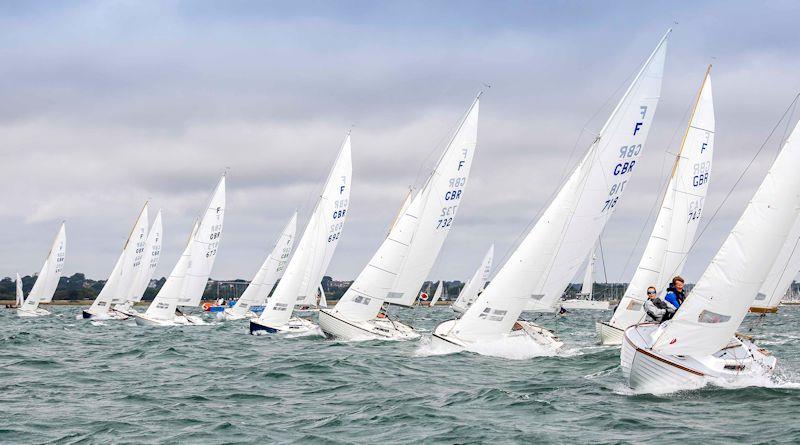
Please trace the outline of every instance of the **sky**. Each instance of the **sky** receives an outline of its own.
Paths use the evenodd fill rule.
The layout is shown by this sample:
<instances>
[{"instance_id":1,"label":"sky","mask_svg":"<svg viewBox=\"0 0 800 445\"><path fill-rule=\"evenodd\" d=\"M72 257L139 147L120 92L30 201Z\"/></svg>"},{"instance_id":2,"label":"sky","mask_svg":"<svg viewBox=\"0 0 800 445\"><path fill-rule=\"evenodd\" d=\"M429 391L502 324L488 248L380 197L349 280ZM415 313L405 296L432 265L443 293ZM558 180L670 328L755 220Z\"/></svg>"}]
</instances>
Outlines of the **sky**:
<instances>
[{"instance_id":1,"label":"sky","mask_svg":"<svg viewBox=\"0 0 800 445\"><path fill-rule=\"evenodd\" d=\"M60 221L67 220L66 275L79 271L94 279L106 279L144 201L164 211L164 246L156 276L168 275L219 177L228 169L228 197L224 229L212 279L251 278L295 209L303 227L347 130L352 128L353 184L348 220L327 274L337 279L353 279L380 244L409 186L421 184L476 93L490 85L481 101L478 143L471 174L454 226L429 278L463 281L473 273L490 243L496 243L496 262L501 263L536 218L603 123L628 82L668 27L672 27L662 97L646 148L627 193L605 230L597 281L629 281L653 224L652 210L688 119L687 113L708 64L712 63L716 118L716 152L706 210L705 226L683 273L690 282L698 278L734 224L800 112L779 121L800 88L800 43L796 31L800 3L788 1L754 2L718 1L701 2L309 1L146 2L125 0L100 2L3 2L0 6L0 220L0 277L38 272ZM765 148L735 188L731 188L765 140Z\"/></svg>"}]
</instances>

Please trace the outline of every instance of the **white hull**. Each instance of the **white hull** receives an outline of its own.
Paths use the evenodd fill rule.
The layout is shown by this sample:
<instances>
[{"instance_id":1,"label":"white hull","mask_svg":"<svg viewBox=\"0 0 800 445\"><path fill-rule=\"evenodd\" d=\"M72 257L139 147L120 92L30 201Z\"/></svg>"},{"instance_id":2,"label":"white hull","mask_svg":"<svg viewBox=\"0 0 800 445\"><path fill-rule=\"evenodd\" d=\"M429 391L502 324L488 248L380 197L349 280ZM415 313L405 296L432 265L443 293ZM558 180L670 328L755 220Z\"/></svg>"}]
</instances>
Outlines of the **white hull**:
<instances>
[{"instance_id":1,"label":"white hull","mask_svg":"<svg viewBox=\"0 0 800 445\"><path fill-rule=\"evenodd\" d=\"M630 326L625 332L620 358L621 369L628 386L636 390L663 392L700 388L709 382L718 382L730 384L743 384L752 379L758 379L770 376L774 370L777 360L765 350L759 348L748 340L733 338L727 347L712 355L703 357L663 355L651 349L662 328L653 322Z\"/></svg>"},{"instance_id":2,"label":"white hull","mask_svg":"<svg viewBox=\"0 0 800 445\"><path fill-rule=\"evenodd\" d=\"M137 325L142 326L189 326L204 325L209 324L200 317L192 315L177 315L172 319L167 320L152 318L143 313L141 314L137 313L132 315Z\"/></svg>"},{"instance_id":3,"label":"white hull","mask_svg":"<svg viewBox=\"0 0 800 445\"><path fill-rule=\"evenodd\" d=\"M464 307L458 306L454 304L451 304L450 307L459 317L464 314L469 307L470 306Z\"/></svg>"},{"instance_id":4,"label":"white hull","mask_svg":"<svg viewBox=\"0 0 800 445\"><path fill-rule=\"evenodd\" d=\"M316 314L321 310L317 308L299 309L295 308L293 312L294 315L298 317L310 317Z\"/></svg>"},{"instance_id":5,"label":"white hull","mask_svg":"<svg viewBox=\"0 0 800 445\"><path fill-rule=\"evenodd\" d=\"M31 311L20 308L16 309L18 317L37 317L51 315L51 312L41 307L37 307L36 309Z\"/></svg>"},{"instance_id":6,"label":"white hull","mask_svg":"<svg viewBox=\"0 0 800 445\"><path fill-rule=\"evenodd\" d=\"M306 319L296 317L292 317L286 324L279 326L269 326L263 323L258 319L250 319L250 333L253 335L262 335L271 334L297 336L318 335L320 331L319 327L311 321Z\"/></svg>"},{"instance_id":7,"label":"white hull","mask_svg":"<svg viewBox=\"0 0 800 445\"><path fill-rule=\"evenodd\" d=\"M451 333L453 326L458 320L451 320L438 325L432 335L432 347L439 350L457 352L468 350L474 345L482 341L493 342L504 339L510 339L518 337L527 337L546 350L556 351L564 345L553 332L545 328L530 322L524 321L517 321L514 329L500 338L489 338L478 340L460 338Z\"/></svg>"},{"instance_id":8,"label":"white hull","mask_svg":"<svg viewBox=\"0 0 800 445\"><path fill-rule=\"evenodd\" d=\"M104 313L97 314L90 312L87 310L82 310L82 319L101 320L125 320L129 318L129 315L117 311L111 308L108 312Z\"/></svg>"},{"instance_id":9,"label":"white hull","mask_svg":"<svg viewBox=\"0 0 800 445\"><path fill-rule=\"evenodd\" d=\"M391 340L402 341L419 339L420 335L411 327L399 322L385 318L378 318L365 321L355 322L347 320L332 309L322 309L319 313L319 320L320 326L326 336L342 340L351 341L382 340Z\"/></svg>"},{"instance_id":10,"label":"white hull","mask_svg":"<svg viewBox=\"0 0 800 445\"><path fill-rule=\"evenodd\" d=\"M608 310L610 307L608 301L598 300L593 300L574 299L570 300L565 300L561 302L561 306L566 309L570 309L597 310Z\"/></svg>"},{"instance_id":11,"label":"white hull","mask_svg":"<svg viewBox=\"0 0 800 445\"><path fill-rule=\"evenodd\" d=\"M596 324L596 329L599 339L599 343L603 345L622 345L624 330L616 327L607 322L599 321Z\"/></svg>"},{"instance_id":12,"label":"white hull","mask_svg":"<svg viewBox=\"0 0 800 445\"><path fill-rule=\"evenodd\" d=\"M234 321L248 319L253 319L258 317L258 314L248 310L242 314L237 313L233 313L230 308L226 308L223 312L217 314L217 318L227 321Z\"/></svg>"}]
</instances>

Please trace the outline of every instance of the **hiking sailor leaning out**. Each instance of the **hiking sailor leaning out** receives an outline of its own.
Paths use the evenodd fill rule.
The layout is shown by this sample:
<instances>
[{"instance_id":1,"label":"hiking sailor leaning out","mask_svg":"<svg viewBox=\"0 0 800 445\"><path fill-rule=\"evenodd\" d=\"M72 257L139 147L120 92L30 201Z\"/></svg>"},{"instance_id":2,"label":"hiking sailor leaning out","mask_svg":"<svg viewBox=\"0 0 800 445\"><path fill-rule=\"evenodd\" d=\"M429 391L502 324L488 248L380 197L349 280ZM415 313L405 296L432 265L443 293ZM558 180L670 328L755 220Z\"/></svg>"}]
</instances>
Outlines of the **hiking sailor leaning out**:
<instances>
[{"instance_id":1,"label":"hiking sailor leaning out","mask_svg":"<svg viewBox=\"0 0 800 445\"><path fill-rule=\"evenodd\" d=\"M645 301L643 306L646 314L646 321L651 322L660 323L664 321L669 309L668 304L657 297L657 292L655 287L651 286L647 288L647 298Z\"/></svg>"}]
</instances>

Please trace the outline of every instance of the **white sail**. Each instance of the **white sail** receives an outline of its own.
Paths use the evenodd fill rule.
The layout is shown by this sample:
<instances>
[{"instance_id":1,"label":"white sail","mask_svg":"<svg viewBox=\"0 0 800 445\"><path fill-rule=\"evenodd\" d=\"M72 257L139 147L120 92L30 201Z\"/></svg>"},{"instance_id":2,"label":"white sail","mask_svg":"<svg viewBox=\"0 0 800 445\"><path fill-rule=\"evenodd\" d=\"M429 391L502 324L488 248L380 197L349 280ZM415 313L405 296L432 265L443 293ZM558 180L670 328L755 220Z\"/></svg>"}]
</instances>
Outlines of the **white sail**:
<instances>
[{"instance_id":1,"label":"white sail","mask_svg":"<svg viewBox=\"0 0 800 445\"><path fill-rule=\"evenodd\" d=\"M436 303L441 297L443 293L444 283L445 282L440 280L435 291L433 296L429 304L430 307L434 307Z\"/></svg>"},{"instance_id":2,"label":"white sail","mask_svg":"<svg viewBox=\"0 0 800 445\"><path fill-rule=\"evenodd\" d=\"M453 306L462 310L466 310L475 300L489 278L491 271L494 253L494 244L492 244L486 253L482 261L480 266L473 275L467 282L462 289L453 305Z\"/></svg>"},{"instance_id":3,"label":"white sail","mask_svg":"<svg viewBox=\"0 0 800 445\"><path fill-rule=\"evenodd\" d=\"M184 287L186 275L191 259L191 251L194 245L193 240L195 234L198 228L198 222L195 222L193 230L185 248L176 264L162 287L146 311L145 315L150 318L160 320L174 320L177 306Z\"/></svg>"},{"instance_id":4,"label":"white sail","mask_svg":"<svg viewBox=\"0 0 800 445\"><path fill-rule=\"evenodd\" d=\"M220 180L199 223L197 230L192 239L191 258L184 282L184 286L177 305L191 307L199 305L206 287L216 256L222 232L225 207L225 174Z\"/></svg>"},{"instance_id":5,"label":"white sail","mask_svg":"<svg viewBox=\"0 0 800 445\"><path fill-rule=\"evenodd\" d=\"M639 72L584 157L537 222L483 292L461 318L452 324L449 333L466 341L474 341L487 338L496 338L509 332L527 304L533 302L544 308L552 308L589 253L620 200L632 175L636 161L642 153L659 98L665 58L667 33L658 45Z\"/></svg>"},{"instance_id":6,"label":"white sail","mask_svg":"<svg viewBox=\"0 0 800 445\"><path fill-rule=\"evenodd\" d=\"M596 258L596 250L593 248L589 255L580 292L580 295L585 297L588 299L592 299L593 292L594 278L594 269Z\"/></svg>"},{"instance_id":7,"label":"white sail","mask_svg":"<svg viewBox=\"0 0 800 445\"><path fill-rule=\"evenodd\" d=\"M64 265L66 241L65 224L62 222L45 261L27 298L24 302L22 308L26 310L32 311L36 309L40 303L47 303L51 302L60 278Z\"/></svg>"},{"instance_id":8,"label":"white sail","mask_svg":"<svg viewBox=\"0 0 800 445\"><path fill-rule=\"evenodd\" d=\"M23 305L24 301L23 287L22 280L18 272L16 275L16 305L17 307L21 307Z\"/></svg>"},{"instance_id":9,"label":"white sail","mask_svg":"<svg viewBox=\"0 0 800 445\"><path fill-rule=\"evenodd\" d=\"M800 123L795 128L738 221L718 252L675 315L654 343L653 349L663 354L678 355L703 356L716 353L732 339L769 272L788 236L797 218L797 213L800 208L800 175L795 171L800 162Z\"/></svg>"},{"instance_id":10,"label":"white sail","mask_svg":"<svg viewBox=\"0 0 800 445\"><path fill-rule=\"evenodd\" d=\"M333 309L352 321L364 321L373 319L377 316L384 302L407 306L411 306L417 298L417 294L433 265L453 222L469 173L476 144L479 104L479 95L468 111L424 186L413 198L409 196L404 203L401 212L384 241Z\"/></svg>"},{"instance_id":11,"label":"white sail","mask_svg":"<svg viewBox=\"0 0 800 445\"><path fill-rule=\"evenodd\" d=\"M133 226L108 279L88 311L93 314L98 315L107 313L112 304L121 303L127 300L132 291L142 263L142 257L145 246L148 227L148 210L149 204L145 203Z\"/></svg>"},{"instance_id":12,"label":"white sail","mask_svg":"<svg viewBox=\"0 0 800 445\"><path fill-rule=\"evenodd\" d=\"M662 294L673 277L680 274L699 225L709 184L714 147L715 122L712 91L709 67L702 84L679 152L653 229L639 264L624 295L611 319L610 324L621 329L641 322L645 315L642 307L648 287L653 286Z\"/></svg>"},{"instance_id":13,"label":"white sail","mask_svg":"<svg viewBox=\"0 0 800 445\"><path fill-rule=\"evenodd\" d=\"M254 306L261 306L265 304L269 295L276 283L282 276L292 250L296 229L297 212L295 212L284 227L272 250L240 298L230 311L234 315L244 315Z\"/></svg>"},{"instance_id":14,"label":"white sail","mask_svg":"<svg viewBox=\"0 0 800 445\"><path fill-rule=\"evenodd\" d=\"M162 245L162 234L163 230L162 221L162 212L159 210L148 233L142 256L142 264L134 281L127 299L127 304L131 305L142 300L144 293L148 287L159 262Z\"/></svg>"},{"instance_id":15,"label":"white sail","mask_svg":"<svg viewBox=\"0 0 800 445\"><path fill-rule=\"evenodd\" d=\"M321 283L318 290L319 294L317 305L320 308L328 308L327 300L322 286Z\"/></svg>"},{"instance_id":16,"label":"white sail","mask_svg":"<svg viewBox=\"0 0 800 445\"><path fill-rule=\"evenodd\" d=\"M781 300L785 297L790 285L800 269L800 217L795 222L786 241L783 245L769 273L750 308L754 312L776 312Z\"/></svg>"},{"instance_id":17,"label":"white sail","mask_svg":"<svg viewBox=\"0 0 800 445\"><path fill-rule=\"evenodd\" d=\"M309 294L314 295L333 255L343 228L349 204L352 170L350 134L348 134L335 161L313 213L282 278L264 310L259 318L261 322L274 326L281 326L287 323L291 317L294 305L300 301L304 301Z\"/></svg>"}]
</instances>

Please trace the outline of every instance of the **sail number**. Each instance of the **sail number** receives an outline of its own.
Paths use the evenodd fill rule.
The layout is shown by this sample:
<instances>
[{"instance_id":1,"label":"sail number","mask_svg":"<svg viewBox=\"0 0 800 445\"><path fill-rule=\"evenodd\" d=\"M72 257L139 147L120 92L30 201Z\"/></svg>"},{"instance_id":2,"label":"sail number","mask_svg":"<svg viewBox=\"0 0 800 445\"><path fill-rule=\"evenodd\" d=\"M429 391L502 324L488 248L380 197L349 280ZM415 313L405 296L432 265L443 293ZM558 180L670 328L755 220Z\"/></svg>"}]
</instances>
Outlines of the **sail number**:
<instances>
[{"instance_id":1,"label":"sail number","mask_svg":"<svg viewBox=\"0 0 800 445\"><path fill-rule=\"evenodd\" d=\"M700 218L702 213L702 209L703 199L700 199L689 203L689 207L688 218L687 223Z\"/></svg>"},{"instance_id":2,"label":"sail number","mask_svg":"<svg viewBox=\"0 0 800 445\"><path fill-rule=\"evenodd\" d=\"M706 161L694 164L694 169L693 186L697 187L707 183L711 166L711 161Z\"/></svg>"},{"instance_id":3,"label":"sail number","mask_svg":"<svg viewBox=\"0 0 800 445\"><path fill-rule=\"evenodd\" d=\"M329 243L338 240L341 234L342 229L344 225L344 218L345 218L349 203L349 199L334 200L334 210L332 213L332 218L335 222L331 224L327 240Z\"/></svg>"}]
</instances>

